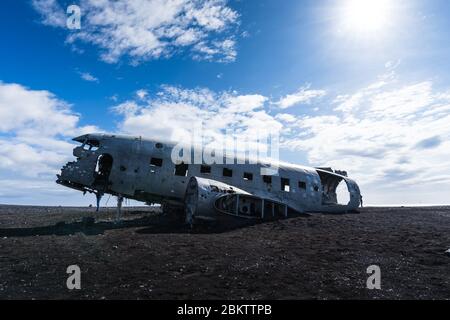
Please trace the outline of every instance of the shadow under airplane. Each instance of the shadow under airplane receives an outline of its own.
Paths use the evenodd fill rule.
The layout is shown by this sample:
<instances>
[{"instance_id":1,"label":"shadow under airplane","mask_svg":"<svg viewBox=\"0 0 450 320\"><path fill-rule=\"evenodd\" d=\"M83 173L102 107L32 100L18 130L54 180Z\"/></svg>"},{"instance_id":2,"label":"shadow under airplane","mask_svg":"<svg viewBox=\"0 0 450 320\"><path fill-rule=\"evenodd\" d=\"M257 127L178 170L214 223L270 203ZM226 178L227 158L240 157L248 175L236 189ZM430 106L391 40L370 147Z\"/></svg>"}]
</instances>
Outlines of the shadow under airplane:
<instances>
[{"instance_id":1,"label":"shadow under airplane","mask_svg":"<svg viewBox=\"0 0 450 320\"><path fill-rule=\"evenodd\" d=\"M53 225L34 227L6 228L0 228L0 237L21 237L44 236L52 236L50 235L63 236L72 235L79 233L89 236L104 234L105 231L112 230L145 227L136 231L136 233L143 234L165 234L176 233L211 234L228 232L240 228L262 223L264 222L249 222L244 224L230 225L225 225L216 223L210 224L201 224L197 225L192 228L180 221L175 220L170 217L162 215L148 217L142 217L134 219L126 219L119 222L111 221L100 221L96 222L94 217L86 217L79 221L69 223L63 222L59 222Z\"/></svg>"}]
</instances>

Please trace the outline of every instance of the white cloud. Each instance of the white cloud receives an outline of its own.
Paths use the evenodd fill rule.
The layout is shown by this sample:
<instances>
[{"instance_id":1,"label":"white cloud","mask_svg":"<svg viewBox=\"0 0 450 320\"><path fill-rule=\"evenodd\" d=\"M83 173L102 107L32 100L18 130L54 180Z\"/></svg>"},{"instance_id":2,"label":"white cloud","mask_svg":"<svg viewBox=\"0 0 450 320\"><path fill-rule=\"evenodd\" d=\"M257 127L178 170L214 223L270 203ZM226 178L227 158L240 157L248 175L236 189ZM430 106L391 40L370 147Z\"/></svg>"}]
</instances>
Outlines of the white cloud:
<instances>
[{"instance_id":1,"label":"white cloud","mask_svg":"<svg viewBox=\"0 0 450 320\"><path fill-rule=\"evenodd\" d=\"M0 123L0 133L13 132L20 135L36 136L49 136L74 131L79 118L79 116L70 111L70 105L63 101L58 99L50 92L43 90L30 90L18 84L9 84L0 82L0 117L2 120Z\"/></svg>"},{"instance_id":2,"label":"white cloud","mask_svg":"<svg viewBox=\"0 0 450 320\"><path fill-rule=\"evenodd\" d=\"M422 81L402 84L395 74L389 73L375 82L355 91L337 95L327 94L328 115L325 110L319 115L297 115L280 112L276 109L269 113L269 99L259 94L239 94L235 92L214 92L207 89L186 89L170 86L163 86L161 91L143 103L139 101L129 101L116 107L116 111L123 117L120 121L120 132L178 141L188 138L195 123L203 123L205 136L217 137L220 132L231 128L236 134L249 134L268 128L279 130L281 137L281 148L301 154L311 166L328 166L346 170L361 186L367 203L438 203L449 190L450 180L450 125L450 98L447 91L441 92L435 89L431 81Z\"/></svg>"},{"instance_id":3,"label":"white cloud","mask_svg":"<svg viewBox=\"0 0 450 320\"><path fill-rule=\"evenodd\" d=\"M81 0L79 4L82 15L82 23L81 30L72 30L66 41L72 43L79 41L94 44L102 50L101 55L102 60L111 63L117 62L121 57L126 55L130 57L133 63L172 55L178 50L189 47L194 58L221 61L225 62L234 61L236 57L235 44L233 32L238 22L238 14L227 5L227 0L135 0L131 1ZM58 27L64 27L65 23L64 12L56 0L33 0L33 7L43 16L43 23ZM64 16L64 25L62 22Z\"/></svg>"},{"instance_id":4,"label":"white cloud","mask_svg":"<svg viewBox=\"0 0 450 320\"><path fill-rule=\"evenodd\" d=\"M145 101L128 101L112 108L112 110L123 117L118 128L124 133L174 141L181 141L191 136L192 130L202 129L202 133L208 141L220 142L220 138L226 130L232 131L235 136L258 138L255 133L263 134L269 130L280 130L282 125L263 109L268 98L257 94L249 95L241 95L235 92L224 92L216 93L204 88L188 89L171 86L163 86L156 96Z\"/></svg>"},{"instance_id":5,"label":"white cloud","mask_svg":"<svg viewBox=\"0 0 450 320\"><path fill-rule=\"evenodd\" d=\"M237 55L235 48L235 41L231 39L227 39L222 41L214 41L210 43L203 41L196 44L194 48L196 52L193 57L197 60L210 60L208 61L216 60L220 62L231 62L235 60ZM217 58L220 54L222 56Z\"/></svg>"},{"instance_id":6,"label":"white cloud","mask_svg":"<svg viewBox=\"0 0 450 320\"><path fill-rule=\"evenodd\" d=\"M141 89L136 91L136 95L141 99L146 99L144 98L148 95L148 91L144 90L145 89Z\"/></svg>"},{"instance_id":7,"label":"white cloud","mask_svg":"<svg viewBox=\"0 0 450 320\"><path fill-rule=\"evenodd\" d=\"M450 96L448 90L437 90L431 80L404 83L393 73L357 90L338 94L327 93L328 113L321 107L321 115L300 115L286 113L277 108L271 112L269 98L258 94L242 94L232 91L216 92L203 88L186 89L174 86L164 86L155 94L136 95L135 99L124 102L112 108L119 118L119 131L124 133L178 141L187 139L196 124L203 124L203 132L208 139L216 139L227 130L233 130L236 135L255 136L255 132L268 129L281 131L281 147L296 152L302 157L306 157L309 165L318 166L331 166L337 169L345 169L361 185L366 203L420 203L445 202L449 191L450 179ZM54 190L48 182L71 155L72 146L66 139L84 132L99 131L94 126L79 127L79 115L71 111L71 106L47 91L32 90L17 84L0 83L0 177L0 202L6 196L23 196L33 186L43 185L42 192L57 194L59 189L55 184ZM29 182L24 190L7 190L8 186L19 186L24 180Z\"/></svg>"},{"instance_id":8,"label":"white cloud","mask_svg":"<svg viewBox=\"0 0 450 320\"><path fill-rule=\"evenodd\" d=\"M94 76L87 72L81 72L80 75L81 78L86 81L91 82L99 82L98 78L94 77Z\"/></svg>"},{"instance_id":9,"label":"white cloud","mask_svg":"<svg viewBox=\"0 0 450 320\"><path fill-rule=\"evenodd\" d=\"M312 90L308 84L308 86L302 87L296 92L292 94L287 95L283 97L276 103L279 107L283 109L292 107L299 104L310 104L314 99L322 97L326 95L326 90Z\"/></svg>"},{"instance_id":10,"label":"white cloud","mask_svg":"<svg viewBox=\"0 0 450 320\"><path fill-rule=\"evenodd\" d=\"M32 4L35 9L42 14L42 23L46 25L60 27L65 27L67 18L66 14L62 6L55 0L41 0L37 1L33 0Z\"/></svg>"},{"instance_id":11,"label":"white cloud","mask_svg":"<svg viewBox=\"0 0 450 320\"><path fill-rule=\"evenodd\" d=\"M37 187L33 190L36 199L45 196L49 185L56 193L60 187L55 183L49 184L55 180L56 174L62 165L71 158L73 145L68 142L68 138L88 132L99 131L95 126L78 126L80 116L72 111L70 105L48 91L42 90L31 90L19 84L13 84L0 82L0 139L0 202L10 202L7 196L14 196L16 200L22 197L31 197L25 193L30 191L30 185L46 187L41 189ZM5 191L8 185L21 185L20 181L27 181L23 186L9 192Z\"/></svg>"},{"instance_id":12,"label":"white cloud","mask_svg":"<svg viewBox=\"0 0 450 320\"><path fill-rule=\"evenodd\" d=\"M127 115L131 114L135 114L139 109L139 107L137 103L133 101L127 101L123 103L122 103L111 108L112 111L118 114Z\"/></svg>"},{"instance_id":13,"label":"white cloud","mask_svg":"<svg viewBox=\"0 0 450 320\"><path fill-rule=\"evenodd\" d=\"M291 123L295 122L297 118L293 115L289 114L288 114L281 113L277 114L275 118L280 120L284 122Z\"/></svg>"},{"instance_id":14,"label":"white cloud","mask_svg":"<svg viewBox=\"0 0 450 320\"><path fill-rule=\"evenodd\" d=\"M230 96L225 99L226 111L229 112L237 112L242 113L252 111L261 108L267 100L267 98L261 95L254 94L252 95L236 95Z\"/></svg>"},{"instance_id":15,"label":"white cloud","mask_svg":"<svg viewBox=\"0 0 450 320\"><path fill-rule=\"evenodd\" d=\"M28 178L19 178L15 177L12 179L0 179L0 202L11 204L23 204L46 205L51 205L55 206L60 205L77 205L81 204L86 205L93 202L93 199L80 198L79 192L58 186L56 184L52 179L33 180Z\"/></svg>"},{"instance_id":16,"label":"white cloud","mask_svg":"<svg viewBox=\"0 0 450 320\"><path fill-rule=\"evenodd\" d=\"M6 139L0 139L0 169L9 170L17 172L20 171L21 176L36 177L43 174L47 174L54 171L55 166L61 166L67 158L67 154L60 153L53 150L46 150L45 148L33 146L30 144L22 143L18 141L10 141ZM70 151L67 146L61 150Z\"/></svg>"},{"instance_id":17,"label":"white cloud","mask_svg":"<svg viewBox=\"0 0 450 320\"><path fill-rule=\"evenodd\" d=\"M369 200L395 203L413 201L417 203L421 201L430 203L429 199L439 203L439 197L448 190L450 182L450 164L447 160L450 156L450 99L444 94L434 89L431 80L401 85L397 77L391 74L390 79L385 79L383 85L370 85L352 93L338 96L333 102L338 105L330 115L312 116L302 116L293 124L286 123L292 131L291 136L285 143L284 147L306 152L309 162L316 165L328 165L349 170L350 174L360 182ZM436 194L430 196L429 192L424 192L425 187L434 189ZM435 189L439 185L448 187Z\"/></svg>"}]
</instances>

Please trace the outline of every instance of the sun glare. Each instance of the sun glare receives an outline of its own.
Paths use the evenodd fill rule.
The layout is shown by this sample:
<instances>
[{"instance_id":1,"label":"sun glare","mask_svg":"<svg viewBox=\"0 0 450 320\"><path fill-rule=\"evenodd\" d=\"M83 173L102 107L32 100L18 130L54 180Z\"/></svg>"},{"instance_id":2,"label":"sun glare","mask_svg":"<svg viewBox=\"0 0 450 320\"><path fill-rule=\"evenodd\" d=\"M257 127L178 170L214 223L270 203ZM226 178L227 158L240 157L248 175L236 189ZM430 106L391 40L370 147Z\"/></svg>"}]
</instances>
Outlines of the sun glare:
<instances>
[{"instance_id":1,"label":"sun glare","mask_svg":"<svg viewBox=\"0 0 450 320\"><path fill-rule=\"evenodd\" d=\"M342 26L341 31L348 33L359 34L379 33L385 30L391 18L391 9L392 0L345 0L341 9L342 10L341 21Z\"/></svg>"}]
</instances>

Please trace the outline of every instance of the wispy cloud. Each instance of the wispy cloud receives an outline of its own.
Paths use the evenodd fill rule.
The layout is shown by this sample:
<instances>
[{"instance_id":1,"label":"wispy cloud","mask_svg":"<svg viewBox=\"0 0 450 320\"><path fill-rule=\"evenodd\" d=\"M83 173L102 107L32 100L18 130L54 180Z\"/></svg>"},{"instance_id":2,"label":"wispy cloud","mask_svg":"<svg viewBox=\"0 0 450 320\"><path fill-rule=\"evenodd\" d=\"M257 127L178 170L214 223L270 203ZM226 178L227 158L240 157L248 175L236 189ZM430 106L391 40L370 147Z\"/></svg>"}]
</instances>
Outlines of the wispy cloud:
<instances>
[{"instance_id":1,"label":"wispy cloud","mask_svg":"<svg viewBox=\"0 0 450 320\"><path fill-rule=\"evenodd\" d=\"M32 0L32 4L35 9L42 14L42 23L46 25L57 27L65 27L67 18L65 11L61 5L55 0Z\"/></svg>"},{"instance_id":2,"label":"wispy cloud","mask_svg":"<svg viewBox=\"0 0 450 320\"><path fill-rule=\"evenodd\" d=\"M148 95L148 91L144 89L140 89L136 91L136 95L141 99L146 99L144 98Z\"/></svg>"},{"instance_id":3,"label":"wispy cloud","mask_svg":"<svg viewBox=\"0 0 450 320\"><path fill-rule=\"evenodd\" d=\"M314 99L322 97L326 95L326 90L314 90L310 89L310 85L306 85L308 86L301 87L297 92L287 95L283 97L276 103L280 108L284 109L292 107L296 105L303 104L310 104Z\"/></svg>"},{"instance_id":4,"label":"wispy cloud","mask_svg":"<svg viewBox=\"0 0 450 320\"><path fill-rule=\"evenodd\" d=\"M91 82L99 82L99 79L95 77L91 74L87 72L81 72L79 73L81 78L86 81Z\"/></svg>"},{"instance_id":5,"label":"wispy cloud","mask_svg":"<svg viewBox=\"0 0 450 320\"><path fill-rule=\"evenodd\" d=\"M226 0L146 0L124 1L107 1L83 0L79 2L83 21L81 30L72 30L67 39L67 43L74 43L79 41L93 44L101 49L101 59L110 63L115 63L123 56L127 55L134 64L147 60L170 56L180 50L189 49L195 59L203 59L226 62L234 61L236 57L234 35L239 16L237 12L228 7ZM42 15L44 24L59 27L65 27L64 11L57 0L33 0L33 6Z\"/></svg>"}]
</instances>

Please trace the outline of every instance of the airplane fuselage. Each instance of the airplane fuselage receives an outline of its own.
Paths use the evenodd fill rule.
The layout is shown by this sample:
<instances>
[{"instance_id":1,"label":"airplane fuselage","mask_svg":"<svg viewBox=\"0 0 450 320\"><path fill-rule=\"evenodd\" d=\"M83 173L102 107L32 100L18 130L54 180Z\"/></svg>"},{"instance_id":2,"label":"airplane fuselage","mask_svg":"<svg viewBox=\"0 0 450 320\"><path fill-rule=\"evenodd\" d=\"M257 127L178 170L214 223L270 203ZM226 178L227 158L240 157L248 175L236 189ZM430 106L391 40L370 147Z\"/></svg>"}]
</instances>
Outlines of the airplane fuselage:
<instances>
[{"instance_id":1,"label":"airplane fuselage","mask_svg":"<svg viewBox=\"0 0 450 320\"><path fill-rule=\"evenodd\" d=\"M284 205L286 210L297 212L347 212L358 208L361 200L359 187L351 178L328 169L320 169L285 163L276 163L277 170L275 174L262 174L269 163L240 163L237 159L231 163L226 159L221 163L210 164L176 163L172 160L175 144L143 139L139 137L132 137L101 134L89 134L73 139L83 145L74 148L74 156L78 159L65 165L56 183L85 192L92 192L98 194L111 194L148 203L171 203L185 206L187 188L192 178L207 182L209 195L216 189L211 189L214 183L230 186L228 193L233 193L235 189L252 197ZM338 204L336 189L340 182L345 182L349 195L348 203Z\"/></svg>"}]
</instances>

